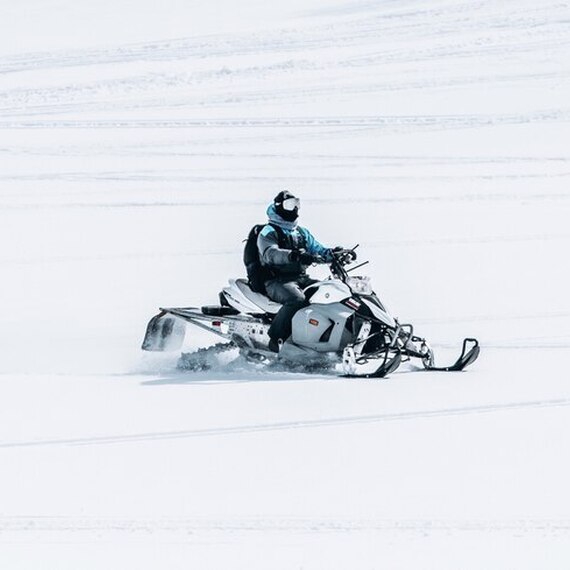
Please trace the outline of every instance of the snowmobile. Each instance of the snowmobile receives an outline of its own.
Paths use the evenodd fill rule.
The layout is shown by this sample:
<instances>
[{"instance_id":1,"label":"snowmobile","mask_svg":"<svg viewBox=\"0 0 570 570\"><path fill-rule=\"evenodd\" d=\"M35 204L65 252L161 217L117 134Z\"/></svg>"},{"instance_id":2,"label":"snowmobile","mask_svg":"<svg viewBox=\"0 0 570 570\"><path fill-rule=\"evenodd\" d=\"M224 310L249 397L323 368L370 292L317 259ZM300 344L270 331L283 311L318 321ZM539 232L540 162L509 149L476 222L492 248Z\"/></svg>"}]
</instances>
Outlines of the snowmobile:
<instances>
[{"instance_id":1,"label":"snowmobile","mask_svg":"<svg viewBox=\"0 0 570 570\"><path fill-rule=\"evenodd\" d=\"M229 285L219 293L220 304L200 307L164 308L149 321L142 347L146 351L172 351L181 349L188 323L223 338L226 342L201 349L197 352L182 354L179 367L195 370L208 368L212 356L236 347L246 359L264 363L279 361L297 369L301 363L306 368L316 369L340 367L344 376L355 377L382 378L395 371L402 362L418 359L425 369L435 371L460 371L475 361L480 353L479 342L473 338L465 338L459 358L450 366L436 367L433 352L426 339L416 336L412 325L399 323L389 312L372 289L369 277L348 274L369 262L350 267L356 247L350 250L334 251L329 264L331 275L328 279L313 284L305 289L306 304L295 313L292 320L292 335L281 344L277 353L270 349L269 326L281 306L262 294L253 291L246 279L229 279Z\"/></svg>"},{"instance_id":2,"label":"snowmobile","mask_svg":"<svg viewBox=\"0 0 570 570\"><path fill-rule=\"evenodd\" d=\"M404 362L416 359L429 371L461 371L477 359L481 348L475 338L464 338L461 355L451 366L436 367L433 352L426 339L416 336L412 325L399 323L388 311L374 291L368 276L351 276L351 272L367 264L367 261L350 268L356 248L333 251L332 258L328 263L331 274L329 278L311 285L304 290L306 302L292 317L292 335L281 343L277 353L270 349L269 326L281 306L262 294L253 291L246 279L230 279L228 285L219 293L220 304L200 307L164 308L148 322L142 349L148 351L180 350L188 323L223 338L226 342L181 355L180 367L195 370L206 369L211 355L237 348L246 359L269 364L278 361L297 370L300 364L311 369L340 369L343 376L352 377L382 378L393 372Z\"/></svg>"}]
</instances>

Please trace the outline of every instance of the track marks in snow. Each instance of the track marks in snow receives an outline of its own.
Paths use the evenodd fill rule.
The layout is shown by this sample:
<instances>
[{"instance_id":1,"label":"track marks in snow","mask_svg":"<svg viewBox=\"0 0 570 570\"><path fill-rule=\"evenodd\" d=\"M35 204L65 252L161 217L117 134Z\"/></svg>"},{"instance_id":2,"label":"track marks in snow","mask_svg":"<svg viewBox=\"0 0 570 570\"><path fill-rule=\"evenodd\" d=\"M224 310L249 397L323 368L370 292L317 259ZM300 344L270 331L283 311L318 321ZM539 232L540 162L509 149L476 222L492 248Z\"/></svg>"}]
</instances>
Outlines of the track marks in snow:
<instances>
[{"instance_id":1,"label":"track marks in snow","mask_svg":"<svg viewBox=\"0 0 570 570\"><path fill-rule=\"evenodd\" d=\"M72 172L40 172L33 174L10 174L0 175L0 179L12 182L40 181L87 182L99 181L108 182L148 182L167 183L194 182L203 184L221 182L227 183L238 182L246 180L260 182L280 180L286 178L288 183L299 183L311 181L328 182L343 181L376 181L393 182L414 180L429 181L501 180L554 179L570 177L570 172L550 172L478 174L434 175L386 175L380 174L352 175L348 174L324 175L305 174L282 176L276 173L259 176L252 176L242 172L227 176L194 174L187 171L170 172L166 170L162 172L139 170L135 172L124 171ZM390 195L373 198L362 198L362 202L394 202L455 200L460 199L464 200L507 199L512 196L507 193L481 194L474 195L469 194L459 198L453 195L437 196L433 195L398 197ZM518 196L518 200L558 198L565 198L568 194L561 192L522 194ZM157 200L147 205L194 205L198 207L206 205L200 201L193 202ZM141 200L133 203L134 206L148 203ZM332 199L325 202L333 205L336 200ZM0 198L11 194L0 193ZM319 203L314 198L313 203ZM44 196L49 194L45 191Z\"/></svg>"},{"instance_id":2,"label":"track marks in snow","mask_svg":"<svg viewBox=\"0 0 570 570\"><path fill-rule=\"evenodd\" d=\"M48 256L44 255L40 257L30 258L19 257L15 258L0 259L1 264L20 265L49 264L88 263L98 262L121 261L125 263L138 263L142 259L153 259L160 260L192 257L201 258L216 256L238 257L242 252L242 248L235 248L230 250L206 250L179 252L139 252L115 254L115 253L92 255L83 255L67 256L63 255L55 256Z\"/></svg>"},{"instance_id":3,"label":"track marks in snow","mask_svg":"<svg viewBox=\"0 0 570 570\"><path fill-rule=\"evenodd\" d=\"M364 205L410 203L438 203L501 202L514 202L537 203L545 201L556 201L565 202L570 200L570 193L561 191L557 192L529 193L521 194L516 192L504 193L454 194L417 196L400 196L390 195L376 198L366 197L358 198L359 204ZM190 208L194 210L205 207L218 208L218 202L194 201L190 198L186 200L133 200L117 198L115 201L97 200L49 203L49 196L46 192L42 197L42 202L16 203L7 202L1 205L3 210L25 210L98 209L173 208ZM301 181L336 182L344 178L339 176L332 178L320 177L284 178L283 182ZM566 239L566 234L542 234L541 240L553 240ZM373 242L382 245L415 245L412 241L398 241L392 240L388 242ZM337 204L335 200L318 200L314 199L305 203L320 204L327 207ZM227 178L210 178L206 179L191 179L205 183L225 181L230 182ZM470 241L470 238L459 238L466 239L465 243L493 243L494 238L483 238L483 241ZM453 244L453 239L442 238L441 242L435 239L432 244L440 243ZM514 237L511 241L529 241L526 237ZM265 180L282 181L280 177L269 177ZM429 239L424 243L430 244ZM244 205L245 201L239 204Z\"/></svg>"},{"instance_id":4,"label":"track marks in snow","mask_svg":"<svg viewBox=\"0 0 570 570\"><path fill-rule=\"evenodd\" d=\"M258 55L266 53L312 52L319 50L366 44L375 45L380 37L389 46L407 37L423 41L423 49L403 50L370 56L385 62L394 59L404 61L473 55L489 52L499 54L534 51L538 48L555 49L568 43L570 29L564 4L552 2L526 10L522 7L515 11L491 1L440 3L427 9L422 2L403 7L372 3L361 6L362 14L352 18L348 11L341 20L318 26L308 24L306 28L276 30L272 32L237 34L232 37L215 35L138 43L106 48L29 53L0 58L0 74L55 68L154 61L163 62L195 58ZM429 40L442 43L441 48L430 51ZM349 61L352 66L359 62L357 58ZM364 63L369 64L371 59L365 59Z\"/></svg>"},{"instance_id":5,"label":"track marks in snow","mask_svg":"<svg viewBox=\"0 0 570 570\"><path fill-rule=\"evenodd\" d=\"M77 120L8 120L0 121L0 128L5 129L153 129L232 128L272 128L350 128L359 127L394 130L408 129L433 128L446 129L539 123L557 123L570 121L570 108L545 110L523 113L492 114L420 115L371 116L291 117L258 118L254 117L183 119L125 119Z\"/></svg>"},{"instance_id":6,"label":"track marks in snow","mask_svg":"<svg viewBox=\"0 0 570 570\"><path fill-rule=\"evenodd\" d=\"M476 237L458 237L448 236L437 238L426 238L391 240L384 240L376 242L366 242L367 249L373 248L400 247L436 246L434 247L449 246L459 246L473 244L484 244L495 245L498 243L507 243L542 242L570 240L570 234L544 234L512 235L480 236Z\"/></svg>"},{"instance_id":7,"label":"track marks in snow","mask_svg":"<svg viewBox=\"0 0 570 570\"><path fill-rule=\"evenodd\" d=\"M53 256L45 255L34 257L12 257L0 258L0 262L4 265L66 264L71 263L85 263L121 261L125 263L138 263L142 259L154 259L159 260L195 257L200 258L215 256L234 258L238 257L242 252L241 246L230 249L204 249L193 251L137 252L113 253L93 255L57 255ZM452 247L468 244L487 244L493 247L499 243L518 243L544 241L570 241L570 234L540 235L514 236L499 236L472 238L460 238L452 237L410 240L388 240L380 242L368 242L364 244L367 249L379 249L384 250L390 247L405 247L432 246L437 247L448 246ZM515 319L525 319L570 317L570 313L558 313L554 314L501 316L497 315L471 316L456 317L450 316L443 319L432 319L416 320L417 323L435 324L439 323L485 321L499 321Z\"/></svg>"},{"instance_id":8,"label":"track marks in snow","mask_svg":"<svg viewBox=\"0 0 570 570\"><path fill-rule=\"evenodd\" d=\"M370 76L360 79L354 78L349 82L336 82L326 81L307 86L308 77L303 85L295 88L284 87L280 89L259 87L255 90L236 88L235 83L238 79L247 84L247 71L227 71L221 70L209 74L212 78L209 84L191 75L178 75L168 76L157 73L141 77L127 77L121 80L51 88L5 91L0 96L0 116L7 118L58 115L70 113L117 112L143 111L147 113L165 108L164 90L169 91L168 106L180 110L228 107L240 107L246 104L277 104L299 102L309 99L323 99L337 97L340 93L344 97L388 93L394 92L465 87L498 86L502 84L549 82L555 85L570 80L570 71L539 73L534 72L479 76L445 76L402 80L399 76L387 77L384 72L383 81L371 80ZM288 75L293 72L284 62L278 66L269 66L270 71L263 73L263 82L269 79L266 75L277 75L277 69L287 69ZM291 64L299 75L308 73L311 65ZM281 83L284 78L277 76L272 84ZM209 92L203 92L202 83L210 87ZM231 74L231 81L226 77Z\"/></svg>"},{"instance_id":9,"label":"track marks in snow","mask_svg":"<svg viewBox=\"0 0 570 570\"><path fill-rule=\"evenodd\" d=\"M8 441L0 442L0 449L59 446L105 445L206 437L227 436L288 430L308 429L346 426L351 425L450 417L461 417L469 415L519 411L557 407L565 407L570 406L570 398L541 400L494 404L393 413L343 417L313 420L306 420L234 426L227 426L185 430L77 438L68 438L21 441Z\"/></svg>"},{"instance_id":10,"label":"track marks in snow","mask_svg":"<svg viewBox=\"0 0 570 570\"><path fill-rule=\"evenodd\" d=\"M362 4L356 14L315 26L312 18L299 21L300 28L277 29L270 32L174 39L92 49L31 53L0 58L0 81L20 72L31 73L51 69L61 72L62 79L58 84L35 88L4 88L0 94L0 116L27 117L77 113L133 112L143 113L163 109L184 111L249 104L268 105L328 99L405 90L420 91L471 86L493 87L510 82L551 82L554 88L570 78L565 52L570 44L570 25L563 5L553 2L531 9L520 7L516 12L493 2L443 2L426 8L422 2L406 6L382 4ZM470 75L457 63L485 58L488 72ZM72 68L99 66L92 74L96 80L76 82ZM125 70L121 77L104 77L108 65ZM417 68L436 65L433 73L418 73ZM409 66L408 75L401 75L401 65ZM503 69L502 61L509 57L509 69ZM545 59L552 64L542 69ZM529 59L537 64L529 66Z\"/></svg>"},{"instance_id":11,"label":"track marks in snow","mask_svg":"<svg viewBox=\"0 0 570 570\"><path fill-rule=\"evenodd\" d=\"M188 533L201 532L298 532L316 533L377 531L419 534L423 536L430 533L445 532L499 532L523 534L530 533L541 533L545 535L570 534L570 520L551 519L477 520L405 519L397 519L292 517L235 517L215 518L211 517L179 518L172 517L152 518L53 516L2 516L0 520L0 532L26 534L41 532L69 532L86 534L92 532L148 533L165 531L170 532L180 531Z\"/></svg>"}]
</instances>

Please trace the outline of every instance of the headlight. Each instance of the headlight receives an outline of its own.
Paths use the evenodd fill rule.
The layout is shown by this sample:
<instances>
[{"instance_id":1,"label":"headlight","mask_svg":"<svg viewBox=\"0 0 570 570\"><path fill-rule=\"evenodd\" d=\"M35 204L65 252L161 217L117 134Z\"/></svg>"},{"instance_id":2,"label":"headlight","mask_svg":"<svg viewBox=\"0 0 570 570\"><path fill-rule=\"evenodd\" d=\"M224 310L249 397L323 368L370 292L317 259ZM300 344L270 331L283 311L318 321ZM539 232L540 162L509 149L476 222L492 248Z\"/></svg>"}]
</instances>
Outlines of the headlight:
<instances>
[{"instance_id":1,"label":"headlight","mask_svg":"<svg viewBox=\"0 0 570 570\"><path fill-rule=\"evenodd\" d=\"M370 277L366 276L352 276L347 279L347 284L351 289L354 293L366 295L370 295L373 293L372 288L370 281Z\"/></svg>"}]
</instances>

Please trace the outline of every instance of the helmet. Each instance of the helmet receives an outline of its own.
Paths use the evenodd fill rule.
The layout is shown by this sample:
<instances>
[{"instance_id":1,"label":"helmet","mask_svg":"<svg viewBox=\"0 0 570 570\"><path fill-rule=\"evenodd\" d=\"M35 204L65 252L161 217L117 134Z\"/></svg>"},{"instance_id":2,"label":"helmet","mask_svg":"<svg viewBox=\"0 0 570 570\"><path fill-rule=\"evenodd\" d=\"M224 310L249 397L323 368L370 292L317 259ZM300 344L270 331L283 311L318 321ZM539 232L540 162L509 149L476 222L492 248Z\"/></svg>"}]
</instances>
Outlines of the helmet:
<instances>
[{"instance_id":1,"label":"helmet","mask_svg":"<svg viewBox=\"0 0 570 570\"><path fill-rule=\"evenodd\" d=\"M300 205L300 200L287 190L285 190L280 192L274 199L274 204L277 214L283 219L290 222L294 222L298 218Z\"/></svg>"}]
</instances>

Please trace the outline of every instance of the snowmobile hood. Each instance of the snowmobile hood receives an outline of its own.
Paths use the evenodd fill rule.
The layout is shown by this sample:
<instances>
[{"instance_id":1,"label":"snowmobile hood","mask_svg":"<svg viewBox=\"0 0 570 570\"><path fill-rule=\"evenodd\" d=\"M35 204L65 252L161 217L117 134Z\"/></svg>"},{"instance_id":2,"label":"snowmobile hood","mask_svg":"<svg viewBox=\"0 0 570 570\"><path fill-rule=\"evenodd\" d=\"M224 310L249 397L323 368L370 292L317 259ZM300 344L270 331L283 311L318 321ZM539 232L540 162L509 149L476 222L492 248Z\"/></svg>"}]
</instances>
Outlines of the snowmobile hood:
<instances>
[{"instance_id":1,"label":"snowmobile hood","mask_svg":"<svg viewBox=\"0 0 570 570\"><path fill-rule=\"evenodd\" d=\"M271 203L267 209L267 215L269 219L270 223L274 224L282 228L290 231L296 229L298 224L297 220L291 222L283 219L277 212L273 203Z\"/></svg>"}]
</instances>

